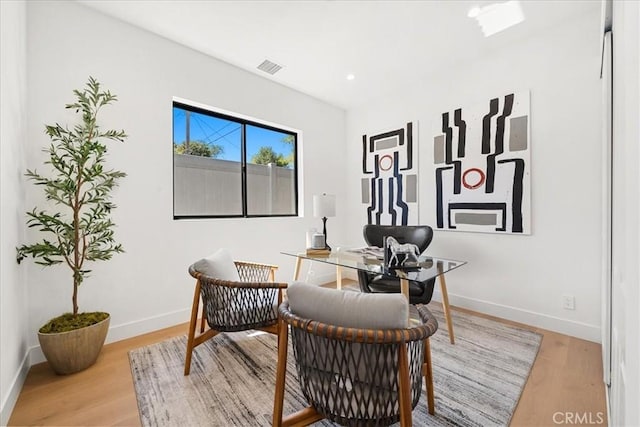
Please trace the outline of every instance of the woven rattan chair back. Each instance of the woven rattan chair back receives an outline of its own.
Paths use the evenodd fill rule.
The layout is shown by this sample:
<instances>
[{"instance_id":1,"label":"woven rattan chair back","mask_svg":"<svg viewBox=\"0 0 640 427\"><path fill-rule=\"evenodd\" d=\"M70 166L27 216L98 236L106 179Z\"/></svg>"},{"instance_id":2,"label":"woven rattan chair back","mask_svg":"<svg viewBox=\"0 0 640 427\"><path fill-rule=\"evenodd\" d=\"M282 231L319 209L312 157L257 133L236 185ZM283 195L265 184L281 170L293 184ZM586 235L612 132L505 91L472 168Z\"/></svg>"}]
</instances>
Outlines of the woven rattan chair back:
<instances>
[{"instance_id":1,"label":"woven rattan chair back","mask_svg":"<svg viewBox=\"0 0 640 427\"><path fill-rule=\"evenodd\" d=\"M407 329L395 330L379 330L348 328L326 324L298 317L289 310L288 301L279 306L281 322L291 326L291 336L300 389L312 408L293 415L282 420L282 412L277 401L274 405L274 425L287 425L326 418L342 425L355 426L384 426L400 421L402 425L411 425L411 410L416 407L421 396L421 384L423 375L429 392L429 411L433 414L433 392L431 374L430 351L428 339L437 329L437 322L425 306L416 306L423 323ZM276 400L280 397L276 387ZM281 359L277 367L281 370Z\"/></svg>"},{"instance_id":2,"label":"woven rattan chair back","mask_svg":"<svg viewBox=\"0 0 640 427\"><path fill-rule=\"evenodd\" d=\"M236 261L235 263L241 282L222 280L207 276L196 270L194 265L189 267L189 272L196 280L187 344L184 375L189 375L192 354L194 348L221 332L232 332L245 330L260 329L278 335L279 331L277 307L282 301L282 290L287 287L287 283L273 283L276 266L264 264ZM196 336L200 299L203 303L202 314L200 325L200 334ZM205 319L209 329L205 331Z\"/></svg>"},{"instance_id":3,"label":"woven rattan chair back","mask_svg":"<svg viewBox=\"0 0 640 427\"><path fill-rule=\"evenodd\" d=\"M254 271L246 282L231 282L217 279L200 274L191 266L189 271L200 283L200 291L206 320L210 328L223 332L231 332L258 328L277 324L278 315L276 302L279 288L272 287L272 283L268 283L268 271ZM246 269L246 264L241 264L240 272ZM251 282L253 286L246 286Z\"/></svg>"}]
</instances>

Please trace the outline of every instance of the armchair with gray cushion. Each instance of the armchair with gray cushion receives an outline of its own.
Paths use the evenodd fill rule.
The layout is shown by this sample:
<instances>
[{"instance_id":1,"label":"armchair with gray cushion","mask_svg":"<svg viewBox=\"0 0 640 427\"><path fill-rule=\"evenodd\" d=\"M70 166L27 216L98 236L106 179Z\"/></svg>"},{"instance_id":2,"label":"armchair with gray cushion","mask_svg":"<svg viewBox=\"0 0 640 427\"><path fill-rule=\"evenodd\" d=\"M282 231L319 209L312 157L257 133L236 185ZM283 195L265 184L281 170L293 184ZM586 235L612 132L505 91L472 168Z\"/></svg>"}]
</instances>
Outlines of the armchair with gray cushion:
<instances>
[{"instance_id":1,"label":"armchair with gray cushion","mask_svg":"<svg viewBox=\"0 0 640 427\"><path fill-rule=\"evenodd\" d=\"M277 309L283 298L282 291L287 288L287 283L274 283L276 265L239 261L234 261L228 251L221 249L211 255L198 261L189 267L189 274L196 279L190 324L189 326L184 370L184 375L189 375L192 356L195 347L222 332L231 332L258 329L278 335L282 332L279 326ZM198 336L196 333L200 300L202 300L202 316ZM209 327L205 331L205 320Z\"/></svg>"},{"instance_id":2,"label":"armchair with gray cushion","mask_svg":"<svg viewBox=\"0 0 640 427\"><path fill-rule=\"evenodd\" d=\"M288 287L286 300L279 308L281 329L286 330L290 326L293 351L300 389L310 406L283 417L285 385L286 381L288 333L280 333L279 338L273 420L273 425L280 427L308 425L325 418L343 425L357 426L366 425L389 425L399 421L401 426L412 426L412 410L417 406L422 395L422 381L424 377L428 413L433 415L435 410L429 337L435 333L438 327L437 321L424 305L415 306L419 321L409 320L409 303L402 294L373 295L356 292L328 289L295 282Z\"/></svg>"},{"instance_id":3,"label":"armchair with gray cushion","mask_svg":"<svg viewBox=\"0 0 640 427\"><path fill-rule=\"evenodd\" d=\"M426 225L412 226L400 226L378 225L369 224L364 226L363 233L367 245L372 246L383 247L383 241L385 237L390 236L394 237L399 243L411 243L417 245L420 253L424 252L432 241L433 235L433 231L431 227ZM400 293L400 279L388 277L363 271L358 271L358 279L361 291L367 293ZM435 278L431 278L423 282L409 281L409 302L412 304L426 304L430 302L433 293L435 282Z\"/></svg>"}]
</instances>

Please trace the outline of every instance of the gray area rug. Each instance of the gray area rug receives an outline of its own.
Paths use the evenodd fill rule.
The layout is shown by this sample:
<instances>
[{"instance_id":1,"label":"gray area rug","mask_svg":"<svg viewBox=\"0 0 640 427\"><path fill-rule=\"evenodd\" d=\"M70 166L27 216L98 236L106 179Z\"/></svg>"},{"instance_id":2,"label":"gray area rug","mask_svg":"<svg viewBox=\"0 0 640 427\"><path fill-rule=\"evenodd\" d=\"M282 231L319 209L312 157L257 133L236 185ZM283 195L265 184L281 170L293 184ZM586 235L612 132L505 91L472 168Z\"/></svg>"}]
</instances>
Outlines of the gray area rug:
<instances>
[{"instance_id":1,"label":"gray area rug","mask_svg":"<svg viewBox=\"0 0 640 427\"><path fill-rule=\"evenodd\" d=\"M166 341L131 351L129 355L142 426L270 426L272 421L273 399L277 353L275 335L252 331L221 334L194 349L190 376L183 376L186 336L176 337ZM435 416L428 415L426 405L426 391L413 412L414 426L503 426L509 423L539 348L541 336L536 333L454 310L453 317L456 345L450 345L440 305L433 303L429 307L439 321L440 328L431 339L435 395ZM298 387L295 365L292 356L293 351L289 342L289 355L284 408L284 415L289 414L308 406ZM323 420L315 425L334 425Z\"/></svg>"}]
</instances>

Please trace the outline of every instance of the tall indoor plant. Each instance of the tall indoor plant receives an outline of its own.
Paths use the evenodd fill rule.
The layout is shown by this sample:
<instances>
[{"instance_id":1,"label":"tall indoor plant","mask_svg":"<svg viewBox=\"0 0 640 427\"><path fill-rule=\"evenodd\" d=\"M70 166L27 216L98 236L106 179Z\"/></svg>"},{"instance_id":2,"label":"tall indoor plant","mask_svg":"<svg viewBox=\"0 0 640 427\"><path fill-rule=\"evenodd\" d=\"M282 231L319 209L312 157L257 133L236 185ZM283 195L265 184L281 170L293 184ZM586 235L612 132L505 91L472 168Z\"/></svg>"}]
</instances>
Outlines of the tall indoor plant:
<instances>
[{"instance_id":1,"label":"tall indoor plant","mask_svg":"<svg viewBox=\"0 0 640 427\"><path fill-rule=\"evenodd\" d=\"M27 225L45 234L40 242L20 246L17 250L17 260L19 264L25 257L32 257L36 263L45 266L60 264L66 265L72 273L72 311L54 319L41 328L38 335L43 352L54 370L60 374L73 373L91 366L96 360L105 340L109 323L109 314L100 312L88 313L78 313L78 289L91 270L87 268L86 262L110 259L114 253L123 252L122 246L115 242L113 229L115 225L110 218L110 212L115 206L111 201L111 193L125 173L105 168L106 145L102 141L108 140L123 141L127 136L123 130L101 130L97 122L100 109L118 99L107 90L101 90L99 81L90 76L83 90L73 90L76 101L65 106L81 115L81 120L71 128L59 124L47 125L45 131L51 140L49 147L42 150L50 156L45 163L51 166L52 176L42 175L34 170L27 170L26 176L43 189L46 199L53 204L42 210L35 208L27 214Z\"/></svg>"}]
</instances>

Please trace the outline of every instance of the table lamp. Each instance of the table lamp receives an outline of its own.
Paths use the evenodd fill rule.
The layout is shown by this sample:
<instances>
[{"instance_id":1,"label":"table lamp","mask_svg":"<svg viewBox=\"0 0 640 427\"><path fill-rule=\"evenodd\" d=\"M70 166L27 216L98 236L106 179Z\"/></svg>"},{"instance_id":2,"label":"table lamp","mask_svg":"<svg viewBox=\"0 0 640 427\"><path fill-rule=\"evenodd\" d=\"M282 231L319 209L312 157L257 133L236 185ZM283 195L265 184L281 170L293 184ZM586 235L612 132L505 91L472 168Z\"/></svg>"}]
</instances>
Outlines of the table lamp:
<instances>
[{"instance_id":1,"label":"table lamp","mask_svg":"<svg viewBox=\"0 0 640 427\"><path fill-rule=\"evenodd\" d=\"M323 233L325 237L325 247L330 250L331 249L327 242L327 236L326 225L327 217L335 217L335 195L329 195L325 193L321 195L313 195L313 213L314 217L321 217L323 221Z\"/></svg>"}]
</instances>

